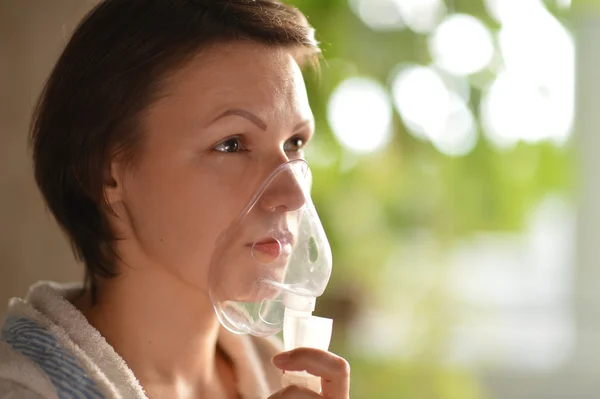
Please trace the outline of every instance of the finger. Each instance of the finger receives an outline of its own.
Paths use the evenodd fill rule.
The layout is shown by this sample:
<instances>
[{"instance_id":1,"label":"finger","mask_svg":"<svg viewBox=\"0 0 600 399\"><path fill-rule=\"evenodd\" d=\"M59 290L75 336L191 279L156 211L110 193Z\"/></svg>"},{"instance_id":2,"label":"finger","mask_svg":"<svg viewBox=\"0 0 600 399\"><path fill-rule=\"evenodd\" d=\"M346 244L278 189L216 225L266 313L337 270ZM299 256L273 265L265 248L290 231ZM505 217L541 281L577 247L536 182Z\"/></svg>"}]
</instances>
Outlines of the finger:
<instances>
[{"instance_id":1,"label":"finger","mask_svg":"<svg viewBox=\"0 0 600 399\"><path fill-rule=\"evenodd\" d=\"M301 371L305 370L311 374L322 378L322 382L323 396L331 398L349 398L350 366L346 360L332 353L312 348L298 348L291 351L282 353L276 356L273 360L274 365L284 370L293 371Z\"/></svg>"},{"instance_id":2,"label":"finger","mask_svg":"<svg viewBox=\"0 0 600 399\"><path fill-rule=\"evenodd\" d=\"M311 390L295 385L291 385L277 392L267 399L323 399L323 396L316 393Z\"/></svg>"},{"instance_id":3,"label":"finger","mask_svg":"<svg viewBox=\"0 0 600 399\"><path fill-rule=\"evenodd\" d=\"M273 358L273 364L279 368L284 370L295 371L306 371L313 375L321 377L327 380L343 379L349 377L350 371L350 367L347 361L341 357L329 352L311 348L298 348L290 351L281 353Z\"/></svg>"}]
</instances>

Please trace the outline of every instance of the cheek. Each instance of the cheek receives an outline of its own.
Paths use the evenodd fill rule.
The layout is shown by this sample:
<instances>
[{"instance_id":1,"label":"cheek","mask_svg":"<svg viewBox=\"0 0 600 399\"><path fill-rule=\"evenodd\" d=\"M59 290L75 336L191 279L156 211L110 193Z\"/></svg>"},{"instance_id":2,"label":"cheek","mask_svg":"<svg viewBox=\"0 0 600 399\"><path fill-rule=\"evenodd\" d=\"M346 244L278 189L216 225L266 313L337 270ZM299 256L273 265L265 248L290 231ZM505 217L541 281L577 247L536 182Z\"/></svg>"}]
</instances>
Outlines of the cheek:
<instances>
[{"instance_id":1,"label":"cheek","mask_svg":"<svg viewBox=\"0 0 600 399\"><path fill-rule=\"evenodd\" d=\"M126 201L133 237L153 264L167 269L195 286L204 288L209 263L218 235L231 224L243 206L238 199L242 197L237 191L235 185L223 184L222 179L210 173L203 173L197 170L173 171L164 168L139 174L131 182Z\"/></svg>"}]
</instances>

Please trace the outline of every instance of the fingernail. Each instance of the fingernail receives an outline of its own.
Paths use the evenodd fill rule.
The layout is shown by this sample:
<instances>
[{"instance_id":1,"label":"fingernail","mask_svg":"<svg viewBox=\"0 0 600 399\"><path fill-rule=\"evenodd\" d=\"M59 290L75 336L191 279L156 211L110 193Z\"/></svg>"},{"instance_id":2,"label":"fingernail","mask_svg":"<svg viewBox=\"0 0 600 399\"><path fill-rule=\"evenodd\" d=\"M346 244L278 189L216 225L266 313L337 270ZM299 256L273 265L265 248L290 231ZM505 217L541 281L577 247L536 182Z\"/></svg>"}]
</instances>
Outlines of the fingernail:
<instances>
[{"instance_id":1,"label":"fingernail","mask_svg":"<svg viewBox=\"0 0 600 399\"><path fill-rule=\"evenodd\" d=\"M276 355L272 360L274 365L278 366L282 366L289 362L289 361L291 358L291 356L287 353L283 353Z\"/></svg>"}]
</instances>

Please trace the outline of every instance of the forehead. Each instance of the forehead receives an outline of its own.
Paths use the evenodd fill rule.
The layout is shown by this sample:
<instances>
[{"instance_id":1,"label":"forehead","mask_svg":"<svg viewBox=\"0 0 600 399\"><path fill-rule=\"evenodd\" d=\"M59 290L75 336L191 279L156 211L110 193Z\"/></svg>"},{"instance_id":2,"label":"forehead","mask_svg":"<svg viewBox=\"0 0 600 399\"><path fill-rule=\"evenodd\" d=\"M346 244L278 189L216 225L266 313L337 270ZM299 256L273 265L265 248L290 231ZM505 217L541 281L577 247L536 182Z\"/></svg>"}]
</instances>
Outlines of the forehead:
<instances>
[{"instance_id":1,"label":"forehead","mask_svg":"<svg viewBox=\"0 0 600 399\"><path fill-rule=\"evenodd\" d=\"M294 58L292 51L285 48L267 46L259 43L241 41L215 45L205 50L168 78L165 87L166 98L183 103L193 103L209 111L232 105L277 109L281 111L292 108L301 115L310 114L305 86L300 68Z\"/></svg>"}]
</instances>

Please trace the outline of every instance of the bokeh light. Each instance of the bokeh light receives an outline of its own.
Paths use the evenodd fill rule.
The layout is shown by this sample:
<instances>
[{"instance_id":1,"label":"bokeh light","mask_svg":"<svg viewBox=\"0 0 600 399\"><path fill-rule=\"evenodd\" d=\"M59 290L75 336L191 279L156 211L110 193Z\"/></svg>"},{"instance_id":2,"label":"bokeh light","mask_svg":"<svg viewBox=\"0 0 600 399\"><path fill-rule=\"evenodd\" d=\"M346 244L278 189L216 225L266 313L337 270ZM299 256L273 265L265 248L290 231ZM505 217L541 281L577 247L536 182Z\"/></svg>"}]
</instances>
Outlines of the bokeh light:
<instances>
[{"instance_id":1,"label":"bokeh light","mask_svg":"<svg viewBox=\"0 0 600 399\"><path fill-rule=\"evenodd\" d=\"M407 27L416 32L421 33L427 33L432 31L439 23L446 13L445 3L441 0L348 0L352 9L366 25L375 30L383 30L400 29Z\"/></svg>"},{"instance_id":2,"label":"bokeh light","mask_svg":"<svg viewBox=\"0 0 600 399\"><path fill-rule=\"evenodd\" d=\"M429 48L435 64L439 67L455 75L466 75L475 73L487 66L494 54L494 47L492 35L487 28L478 18L465 14L453 14L445 19L437 28L431 36L429 42Z\"/></svg>"},{"instance_id":3,"label":"bokeh light","mask_svg":"<svg viewBox=\"0 0 600 399\"><path fill-rule=\"evenodd\" d=\"M528 20L523 20L519 17L510 17L509 11L522 12L522 8L498 7L498 14L504 23L497 37L504 64L495 81L484 94L480 112L486 135L493 144L503 147L509 146L521 140L532 143L547 140L562 144L571 136L574 114L574 90L575 58L573 39L567 30L540 3L529 0L522 4L527 4Z\"/></svg>"},{"instance_id":4,"label":"bokeh light","mask_svg":"<svg viewBox=\"0 0 600 399\"><path fill-rule=\"evenodd\" d=\"M372 79L355 77L343 81L334 91L330 98L327 111L327 118L335 136L344 147L352 152L361 153L373 152L385 146L391 138L391 126L392 108L389 96L381 84Z\"/></svg>"},{"instance_id":5,"label":"bokeh light","mask_svg":"<svg viewBox=\"0 0 600 399\"><path fill-rule=\"evenodd\" d=\"M443 154L451 156L458 156L466 154L472 150L477 140L474 118L471 111L461 96L455 92L449 90L438 72L432 68L423 66L408 66L399 70L393 78L392 91L394 103L406 126L411 133L419 138L429 140Z\"/></svg>"},{"instance_id":6,"label":"bokeh light","mask_svg":"<svg viewBox=\"0 0 600 399\"><path fill-rule=\"evenodd\" d=\"M564 9L568 9L571 7L572 1L570 0L556 0L556 3L559 8Z\"/></svg>"},{"instance_id":7,"label":"bokeh light","mask_svg":"<svg viewBox=\"0 0 600 399\"><path fill-rule=\"evenodd\" d=\"M518 21L525 23L531 23L530 26L534 26L532 19L547 10L541 0L484 0L484 4L488 14L501 24Z\"/></svg>"},{"instance_id":8,"label":"bokeh light","mask_svg":"<svg viewBox=\"0 0 600 399\"><path fill-rule=\"evenodd\" d=\"M445 3L441 0L394 0L397 4L400 10L406 25L412 30L419 33L427 33L432 31L439 23L445 15L446 11Z\"/></svg>"},{"instance_id":9,"label":"bokeh light","mask_svg":"<svg viewBox=\"0 0 600 399\"><path fill-rule=\"evenodd\" d=\"M405 28L405 25L399 9L395 1L391 0L350 0L349 2L352 9L360 18L364 24L374 30L380 31L393 30L400 30Z\"/></svg>"}]
</instances>

